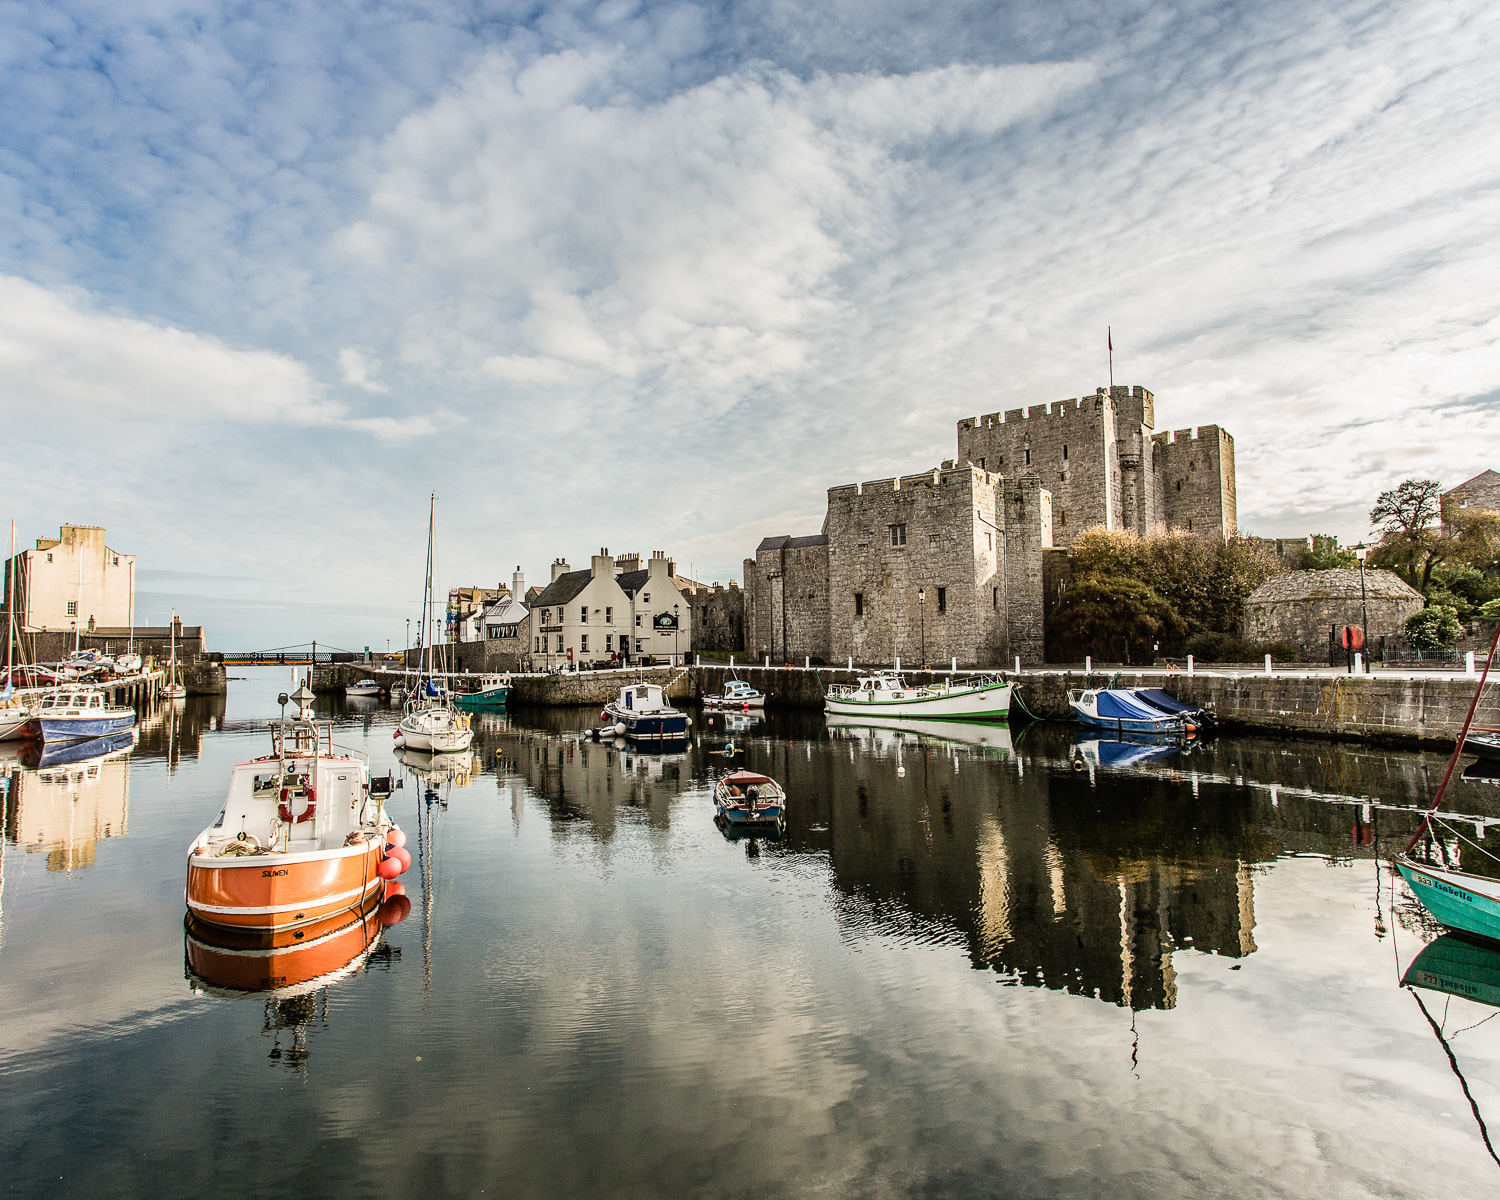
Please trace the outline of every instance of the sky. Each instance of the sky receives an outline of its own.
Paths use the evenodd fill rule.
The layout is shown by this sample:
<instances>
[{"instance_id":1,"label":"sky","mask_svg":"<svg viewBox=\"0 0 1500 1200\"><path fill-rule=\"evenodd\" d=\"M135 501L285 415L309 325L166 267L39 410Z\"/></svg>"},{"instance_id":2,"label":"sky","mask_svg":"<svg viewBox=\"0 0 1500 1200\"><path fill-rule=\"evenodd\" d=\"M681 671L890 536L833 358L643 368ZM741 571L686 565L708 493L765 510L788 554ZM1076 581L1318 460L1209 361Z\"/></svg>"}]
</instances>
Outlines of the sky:
<instances>
[{"instance_id":1,"label":"sky","mask_svg":"<svg viewBox=\"0 0 1500 1200\"><path fill-rule=\"evenodd\" d=\"M552 559L663 550L699 579L729 581L763 536L819 529L828 486L922 471L954 455L958 419L1087 394L1109 380L1105 330L1113 328L1115 382L1151 388L1161 429L1219 423L1236 438L1240 528L1263 536L1364 535L1374 496L1410 476L1455 484L1500 462L1500 137L1500 8L1476 2L1038 3L748 0L721 3L457 2L0 1L0 438L10 512L25 543L65 522L107 526L111 547L138 555L138 617L204 623L212 649L399 643L420 599L429 495L436 493L439 586L545 580Z\"/></svg>"}]
</instances>

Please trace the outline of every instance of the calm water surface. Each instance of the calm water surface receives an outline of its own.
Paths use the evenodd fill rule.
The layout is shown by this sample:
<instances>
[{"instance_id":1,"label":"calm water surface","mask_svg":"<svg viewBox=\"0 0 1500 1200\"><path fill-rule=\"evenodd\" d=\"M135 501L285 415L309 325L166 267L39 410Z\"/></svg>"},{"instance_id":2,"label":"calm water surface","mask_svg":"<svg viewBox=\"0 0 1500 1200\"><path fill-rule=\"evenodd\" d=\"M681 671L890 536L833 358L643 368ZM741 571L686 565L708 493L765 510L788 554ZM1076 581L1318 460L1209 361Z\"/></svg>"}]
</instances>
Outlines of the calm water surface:
<instances>
[{"instance_id":1,"label":"calm water surface","mask_svg":"<svg viewBox=\"0 0 1500 1200\"><path fill-rule=\"evenodd\" d=\"M723 766L724 718L698 718L689 752L661 759L579 740L592 712L484 716L470 773L398 765L391 749L396 710L371 702L332 702L338 740L406 778L391 807L420 851L406 881L414 908L329 982L282 994L240 992L187 969L182 893L186 846L217 810L233 764L261 753L286 671L268 669L232 683L229 697L153 713L132 753L92 764L34 769L0 758L6 793L0 935L0 1178L13 1194L183 1196L1461 1196L1500 1195L1500 1176L1474 1112L1500 1120L1500 1033L1497 955L1461 955L1444 991L1402 987L1404 970L1436 933L1377 861L1415 824L1400 808L1431 794L1441 758L1336 745L1225 738L1187 755L1075 742L1066 726L997 730L831 728L802 714L731 723L745 763L783 780L792 799L785 839L729 840L713 825L709 781ZM1452 806L1477 817L1500 813L1500 793L1466 782Z\"/></svg>"}]
</instances>

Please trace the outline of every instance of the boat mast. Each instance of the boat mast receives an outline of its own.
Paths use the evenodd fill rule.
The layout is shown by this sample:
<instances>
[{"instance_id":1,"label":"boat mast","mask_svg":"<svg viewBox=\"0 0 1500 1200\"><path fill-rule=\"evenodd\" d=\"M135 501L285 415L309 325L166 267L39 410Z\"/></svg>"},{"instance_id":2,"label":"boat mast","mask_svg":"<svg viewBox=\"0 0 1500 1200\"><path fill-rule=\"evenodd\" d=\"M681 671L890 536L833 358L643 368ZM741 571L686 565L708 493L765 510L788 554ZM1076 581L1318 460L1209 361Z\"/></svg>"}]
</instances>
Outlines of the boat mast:
<instances>
[{"instance_id":1,"label":"boat mast","mask_svg":"<svg viewBox=\"0 0 1500 1200\"><path fill-rule=\"evenodd\" d=\"M82 599L83 569L83 557L81 549L78 549L78 577L77 600L75 607L75 654L79 651L81 643Z\"/></svg>"},{"instance_id":2,"label":"boat mast","mask_svg":"<svg viewBox=\"0 0 1500 1200\"><path fill-rule=\"evenodd\" d=\"M14 616L14 599L16 586L15 531L15 520L10 521L10 556L7 562L7 609L6 632L7 643L6 664L6 684L7 692L12 687Z\"/></svg>"},{"instance_id":3,"label":"boat mast","mask_svg":"<svg viewBox=\"0 0 1500 1200\"><path fill-rule=\"evenodd\" d=\"M176 686L175 630L175 609L170 609L169 636L169 645L171 680L171 685Z\"/></svg>"},{"instance_id":4,"label":"boat mast","mask_svg":"<svg viewBox=\"0 0 1500 1200\"><path fill-rule=\"evenodd\" d=\"M129 630L129 638L128 653L133 655L134 645L134 622L133 607L134 601L133 578L133 557L128 564L129 582L128 610Z\"/></svg>"}]
</instances>

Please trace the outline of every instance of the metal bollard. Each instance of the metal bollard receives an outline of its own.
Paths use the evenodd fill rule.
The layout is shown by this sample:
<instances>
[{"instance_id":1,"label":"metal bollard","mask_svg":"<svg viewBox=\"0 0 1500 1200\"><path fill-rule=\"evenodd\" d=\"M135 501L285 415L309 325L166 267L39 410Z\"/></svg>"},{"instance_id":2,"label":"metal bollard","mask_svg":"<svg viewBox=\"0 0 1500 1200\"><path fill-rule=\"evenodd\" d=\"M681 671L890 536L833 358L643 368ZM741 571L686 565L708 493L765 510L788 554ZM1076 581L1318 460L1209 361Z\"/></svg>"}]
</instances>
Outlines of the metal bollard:
<instances>
[{"instance_id":1,"label":"metal bollard","mask_svg":"<svg viewBox=\"0 0 1500 1200\"><path fill-rule=\"evenodd\" d=\"M1265 674L1269 676L1273 673L1272 664L1272 657L1269 653L1264 656Z\"/></svg>"},{"instance_id":2,"label":"metal bollard","mask_svg":"<svg viewBox=\"0 0 1500 1200\"><path fill-rule=\"evenodd\" d=\"M1194 655L1188 654L1186 662L1186 674L1190 676L1194 675Z\"/></svg>"},{"instance_id":3,"label":"metal bollard","mask_svg":"<svg viewBox=\"0 0 1500 1200\"><path fill-rule=\"evenodd\" d=\"M1091 673L1091 656L1086 656L1085 667L1085 671L1086 675Z\"/></svg>"}]
</instances>

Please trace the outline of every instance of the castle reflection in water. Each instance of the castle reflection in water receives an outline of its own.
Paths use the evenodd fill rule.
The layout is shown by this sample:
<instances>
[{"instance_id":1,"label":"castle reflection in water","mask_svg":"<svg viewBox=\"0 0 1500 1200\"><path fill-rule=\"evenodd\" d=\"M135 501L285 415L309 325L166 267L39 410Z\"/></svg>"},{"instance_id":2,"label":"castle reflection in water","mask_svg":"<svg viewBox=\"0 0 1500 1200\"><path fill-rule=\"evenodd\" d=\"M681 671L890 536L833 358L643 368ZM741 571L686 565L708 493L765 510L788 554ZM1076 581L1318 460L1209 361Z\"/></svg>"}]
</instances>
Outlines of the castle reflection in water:
<instances>
[{"instance_id":1,"label":"castle reflection in water","mask_svg":"<svg viewBox=\"0 0 1500 1200\"><path fill-rule=\"evenodd\" d=\"M730 737L744 749L736 761L784 782L792 799L784 841L751 848L751 853L812 857L825 865L837 895L837 916L849 937L882 936L960 946L975 964L1022 985L1056 989L1135 1009L1172 1009L1176 1001L1174 958L1190 951L1239 958L1255 952L1255 879L1258 866L1295 853L1366 864L1376 889L1376 852L1386 855L1417 826L1413 810L1437 783L1442 756L1324 744L1229 738L1189 750L1113 754L1077 744L1066 726L1037 726L1017 733L960 726L826 727L820 718L776 717L725 735L711 724L682 755L662 757L587 741L555 715L544 729L496 720L480 736L517 821L527 793L544 802L558 838L584 837L608 848L628 826L639 826L664 846L671 823L712 819L708 780L727 760L712 753ZM1500 816L1496 790L1465 785L1454 802L1461 811Z\"/></svg>"}]
</instances>

